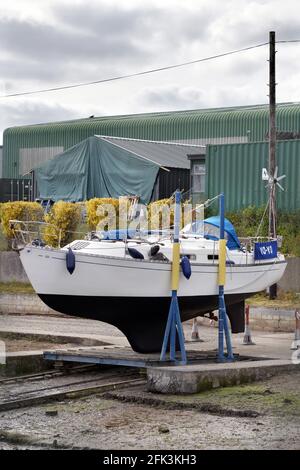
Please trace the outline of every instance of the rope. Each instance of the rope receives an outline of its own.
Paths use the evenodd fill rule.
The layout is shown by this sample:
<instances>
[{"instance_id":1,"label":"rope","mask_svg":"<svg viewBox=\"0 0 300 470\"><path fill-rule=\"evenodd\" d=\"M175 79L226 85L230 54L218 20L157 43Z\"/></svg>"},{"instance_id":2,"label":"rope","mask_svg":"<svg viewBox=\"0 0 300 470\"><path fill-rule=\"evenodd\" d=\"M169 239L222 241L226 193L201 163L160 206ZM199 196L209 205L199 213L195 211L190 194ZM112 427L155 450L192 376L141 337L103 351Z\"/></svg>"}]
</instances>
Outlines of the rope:
<instances>
[{"instance_id":1,"label":"rope","mask_svg":"<svg viewBox=\"0 0 300 470\"><path fill-rule=\"evenodd\" d=\"M269 207L270 199L268 199L268 201L266 205L265 209L260 222L255 236L257 238L259 234L261 227L267 211L268 207Z\"/></svg>"}]
</instances>

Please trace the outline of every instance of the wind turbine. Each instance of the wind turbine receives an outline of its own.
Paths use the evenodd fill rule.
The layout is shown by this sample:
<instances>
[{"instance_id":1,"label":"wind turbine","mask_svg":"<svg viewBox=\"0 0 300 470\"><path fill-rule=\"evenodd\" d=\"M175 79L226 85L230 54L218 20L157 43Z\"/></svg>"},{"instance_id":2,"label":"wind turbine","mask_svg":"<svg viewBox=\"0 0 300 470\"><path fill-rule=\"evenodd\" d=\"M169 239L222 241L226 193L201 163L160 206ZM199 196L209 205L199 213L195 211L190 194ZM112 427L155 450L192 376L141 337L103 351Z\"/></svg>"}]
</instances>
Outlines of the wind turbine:
<instances>
[{"instance_id":1,"label":"wind turbine","mask_svg":"<svg viewBox=\"0 0 300 470\"><path fill-rule=\"evenodd\" d=\"M271 189L269 190L273 190L274 189L276 185L283 191L285 190L281 184L278 182L282 180L287 177L286 176L285 174L280 176L278 176L278 166L276 166L275 171L273 176L269 174L266 168L263 168L262 171L262 179L263 181L267 181L267 185L265 187Z\"/></svg>"}]
</instances>

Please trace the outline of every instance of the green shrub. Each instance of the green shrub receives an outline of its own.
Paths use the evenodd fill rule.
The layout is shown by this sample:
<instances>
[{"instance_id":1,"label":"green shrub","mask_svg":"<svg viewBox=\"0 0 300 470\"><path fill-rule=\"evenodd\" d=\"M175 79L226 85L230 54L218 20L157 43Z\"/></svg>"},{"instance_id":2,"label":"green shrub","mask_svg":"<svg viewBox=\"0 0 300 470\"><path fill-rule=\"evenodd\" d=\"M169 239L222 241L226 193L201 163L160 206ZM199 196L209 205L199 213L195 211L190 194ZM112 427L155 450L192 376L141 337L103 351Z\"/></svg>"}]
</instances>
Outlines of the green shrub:
<instances>
[{"instance_id":1,"label":"green shrub","mask_svg":"<svg viewBox=\"0 0 300 470\"><path fill-rule=\"evenodd\" d=\"M283 244L280 250L282 253L296 256L300 256L300 211L292 213L289 213L278 211L277 224L277 234L283 236ZM226 216L233 224L239 237L255 236L262 218L265 208L266 207L255 207L251 206L236 212L227 212ZM268 236L268 210L267 210L258 235L261 236Z\"/></svg>"}]
</instances>

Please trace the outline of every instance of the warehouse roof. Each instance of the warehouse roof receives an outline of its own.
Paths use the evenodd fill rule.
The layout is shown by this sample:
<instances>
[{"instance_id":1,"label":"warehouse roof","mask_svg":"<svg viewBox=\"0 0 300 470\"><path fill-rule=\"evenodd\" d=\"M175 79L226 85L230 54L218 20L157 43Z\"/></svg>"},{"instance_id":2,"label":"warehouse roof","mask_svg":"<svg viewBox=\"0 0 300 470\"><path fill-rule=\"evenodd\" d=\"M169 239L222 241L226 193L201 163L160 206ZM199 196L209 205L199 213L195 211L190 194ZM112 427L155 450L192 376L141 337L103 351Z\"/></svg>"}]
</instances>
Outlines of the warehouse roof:
<instances>
[{"instance_id":1,"label":"warehouse roof","mask_svg":"<svg viewBox=\"0 0 300 470\"><path fill-rule=\"evenodd\" d=\"M124 115L94 117L71 120L12 127L6 129L3 136L5 151L10 151L9 146L15 145L19 148L32 147L38 147L42 145L52 146L54 142L59 142L65 149L92 135L111 135L142 139L162 141L177 141L200 145L210 143L230 143L254 141L265 141L268 128L269 107L265 105L240 106L224 108L201 109ZM276 107L277 113L277 126L279 131L298 131L300 118L300 103L278 103Z\"/></svg>"},{"instance_id":2,"label":"warehouse roof","mask_svg":"<svg viewBox=\"0 0 300 470\"><path fill-rule=\"evenodd\" d=\"M136 139L145 139L151 141L180 142L187 145L227 144L268 141L269 115L268 104L242 107L204 109L129 115L94 117L70 121L16 127L5 129L3 137L4 144L3 153L3 176L12 178L21 176L26 172L25 167L42 162L88 138L95 135L113 136ZM279 103L276 107L276 119L277 129L281 134L287 132L297 135L300 130L300 103Z\"/></svg>"},{"instance_id":3,"label":"warehouse roof","mask_svg":"<svg viewBox=\"0 0 300 470\"><path fill-rule=\"evenodd\" d=\"M97 136L113 145L114 145L130 152L140 157L144 158L164 167L171 168L175 168L190 169L190 164L187 155L197 154L198 155L205 155L205 146L167 142L162 142L146 140L116 137L112 136Z\"/></svg>"},{"instance_id":4,"label":"warehouse roof","mask_svg":"<svg viewBox=\"0 0 300 470\"><path fill-rule=\"evenodd\" d=\"M63 121L48 122L11 127L7 129L29 129L33 127L50 126L50 127L70 124L73 125L79 125L83 123L92 125L96 121L106 121L115 120L115 121L147 119L152 118L171 118L190 117L194 116L196 117L211 114L235 113L237 112L242 113L247 112L268 113L269 109L269 104L257 104L255 105L251 105L211 108L202 108L168 111L161 111L157 112L129 114L93 116L85 118L72 119ZM295 112L299 112L300 108L300 102L284 102L276 104L276 109L281 112L285 112L290 113Z\"/></svg>"}]
</instances>

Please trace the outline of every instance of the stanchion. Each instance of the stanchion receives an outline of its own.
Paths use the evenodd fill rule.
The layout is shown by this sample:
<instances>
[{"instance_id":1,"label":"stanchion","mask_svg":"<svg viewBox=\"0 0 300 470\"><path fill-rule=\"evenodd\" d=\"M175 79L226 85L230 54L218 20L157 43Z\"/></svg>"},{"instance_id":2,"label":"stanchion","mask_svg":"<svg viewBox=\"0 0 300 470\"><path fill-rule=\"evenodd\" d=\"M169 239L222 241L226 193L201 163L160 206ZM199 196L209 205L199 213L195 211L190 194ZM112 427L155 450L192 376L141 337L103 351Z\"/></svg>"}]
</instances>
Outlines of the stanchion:
<instances>
[{"instance_id":1,"label":"stanchion","mask_svg":"<svg viewBox=\"0 0 300 470\"><path fill-rule=\"evenodd\" d=\"M295 318L296 322L295 329L295 336L294 341L293 341L291 346L291 350L295 350L300 349L300 312L297 308L297 310L295 310Z\"/></svg>"},{"instance_id":2,"label":"stanchion","mask_svg":"<svg viewBox=\"0 0 300 470\"><path fill-rule=\"evenodd\" d=\"M196 342L200 342L204 341L200 339L199 331L199 327L197 317L193 319L193 322L191 336L191 341Z\"/></svg>"},{"instance_id":3,"label":"stanchion","mask_svg":"<svg viewBox=\"0 0 300 470\"><path fill-rule=\"evenodd\" d=\"M243 345L255 345L255 344L252 340L250 326L249 316L250 310L250 306L247 304L245 307L245 331L243 341Z\"/></svg>"}]
</instances>

